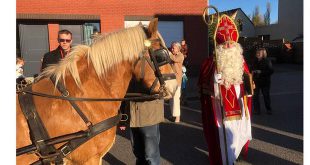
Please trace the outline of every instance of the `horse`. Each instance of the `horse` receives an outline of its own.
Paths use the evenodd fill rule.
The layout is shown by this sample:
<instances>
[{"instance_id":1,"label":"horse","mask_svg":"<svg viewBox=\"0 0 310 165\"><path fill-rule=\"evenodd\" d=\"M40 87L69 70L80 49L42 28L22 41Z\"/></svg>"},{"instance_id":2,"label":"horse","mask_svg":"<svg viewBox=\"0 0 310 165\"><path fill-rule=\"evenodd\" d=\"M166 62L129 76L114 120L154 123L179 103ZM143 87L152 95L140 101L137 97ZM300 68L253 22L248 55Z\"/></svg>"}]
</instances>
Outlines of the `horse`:
<instances>
[{"instance_id":1,"label":"horse","mask_svg":"<svg viewBox=\"0 0 310 165\"><path fill-rule=\"evenodd\" d=\"M91 45L78 45L72 48L73 50L63 59L57 64L52 65L48 67L38 76L37 81L32 86L32 91L58 96L62 94L55 87L57 83L62 82L71 96L83 98L122 98L125 96L129 83L132 78L143 82L146 88L151 88L156 77L152 68L150 65L142 64L140 59L141 55L150 59L149 51L145 51L145 41L152 41L150 48L155 51L161 48L164 42L157 28L158 23L158 19L152 19L148 27L138 26L117 31L103 36L97 37ZM48 133L51 138L87 129L88 127L68 101L59 99L54 99L43 97L33 96L34 105ZM64 158L64 164L84 164L88 165L98 164L102 164L102 158L110 149L115 141L116 133L116 126L99 134L80 146ZM120 101L91 102L85 101L77 101L76 103L91 122L95 124L118 114L118 110L121 103ZM18 96L16 96L16 148L27 146L32 144L29 128L27 121L21 110ZM27 165L39 160L38 153L22 154L16 157L16 162L18 165L27 164ZM168 97L173 96L177 86L176 79L171 80L165 80ZM171 67L167 64L159 67L161 73L174 73ZM159 91L160 87L158 82L153 91ZM144 76L141 77L142 67L144 67ZM49 78L55 77L55 84ZM55 147L61 146L61 144L56 144Z\"/></svg>"}]
</instances>

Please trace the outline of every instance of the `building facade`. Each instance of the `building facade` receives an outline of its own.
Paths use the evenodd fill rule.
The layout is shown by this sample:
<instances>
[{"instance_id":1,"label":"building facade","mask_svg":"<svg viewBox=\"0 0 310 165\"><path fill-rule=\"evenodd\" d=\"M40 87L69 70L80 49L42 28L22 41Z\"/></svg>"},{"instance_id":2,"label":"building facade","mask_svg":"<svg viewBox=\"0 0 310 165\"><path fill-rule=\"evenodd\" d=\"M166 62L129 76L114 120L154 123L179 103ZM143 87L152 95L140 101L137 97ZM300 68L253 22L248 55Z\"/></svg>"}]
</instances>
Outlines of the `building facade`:
<instances>
[{"instance_id":1,"label":"building facade","mask_svg":"<svg viewBox=\"0 0 310 165\"><path fill-rule=\"evenodd\" d=\"M185 38L189 46L189 60L190 66L198 68L203 58L207 56L207 27L203 22L201 17L203 10L207 5L207 1L203 0L195 0L191 1L183 0L177 2L170 0L132 0L128 1L106 0L95 0L91 1L87 0L65 0L61 1L45 0L16 0L17 42L16 48L20 50L20 54L26 61L24 70L27 77L39 72L41 64L41 59L45 53L56 48L58 44L57 41L57 32L63 29L67 29L73 32L73 44L89 44L91 35L95 32L107 33L119 30L125 27L135 21L148 21L155 17L159 17L159 30L166 41L168 47L171 41L178 41Z\"/></svg>"},{"instance_id":2,"label":"building facade","mask_svg":"<svg viewBox=\"0 0 310 165\"><path fill-rule=\"evenodd\" d=\"M303 36L303 0L279 0L278 11L278 22L277 24L273 24L266 26L256 27L256 35L259 36L267 36L272 40L283 39L291 42L295 39Z\"/></svg>"}]
</instances>

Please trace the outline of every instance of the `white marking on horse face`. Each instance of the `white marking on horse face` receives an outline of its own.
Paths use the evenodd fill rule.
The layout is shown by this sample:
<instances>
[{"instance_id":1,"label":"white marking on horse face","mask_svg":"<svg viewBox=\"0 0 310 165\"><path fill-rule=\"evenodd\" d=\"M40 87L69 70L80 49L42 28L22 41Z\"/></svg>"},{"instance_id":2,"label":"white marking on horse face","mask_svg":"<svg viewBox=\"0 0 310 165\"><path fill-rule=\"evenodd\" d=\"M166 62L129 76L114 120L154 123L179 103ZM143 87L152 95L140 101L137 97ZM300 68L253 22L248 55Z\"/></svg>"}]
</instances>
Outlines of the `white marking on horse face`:
<instances>
[{"instance_id":1,"label":"white marking on horse face","mask_svg":"<svg viewBox=\"0 0 310 165\"><path fill-rule=\"evenodd\" d=\"M174 80L166 80L165 83L166 85L165 86L167 90L168 94L168 95L163 98L165 99L169 99L173 97L177 89L178 85L176 79L172 79Z\"/></svg>"}]
</instances>

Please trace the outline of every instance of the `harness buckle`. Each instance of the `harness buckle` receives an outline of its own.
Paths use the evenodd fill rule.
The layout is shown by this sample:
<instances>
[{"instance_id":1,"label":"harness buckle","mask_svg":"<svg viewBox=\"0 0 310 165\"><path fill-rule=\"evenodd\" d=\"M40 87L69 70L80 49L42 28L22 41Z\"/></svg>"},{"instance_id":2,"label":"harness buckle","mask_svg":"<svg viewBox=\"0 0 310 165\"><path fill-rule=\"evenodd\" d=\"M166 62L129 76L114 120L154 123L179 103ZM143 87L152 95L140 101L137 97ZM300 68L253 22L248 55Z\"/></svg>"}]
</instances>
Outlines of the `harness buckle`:
<instances>
[{"instance_id":1,"label":"harness buckle","mask_svg":"<svg viewBox=\"0 0 310 165\"><path fill-rule=\"evenodd\" d=\"M69 95L69 91L65 90L62 94L63 97L68 97Z\"/></svg>"},{"instance_id":2,"label":"harness buckle","mask_svg":"<svg viewBox=\"0 0 310 165\"><path fill-rule=\"evenodd\" d=\"M168 91L167 93L167 89L165 85L165 84L161 86L160 85L159 92L161 96L161 97L165 97L169 95Z\"/></svg>"},{"instance_id":3,"label":"harness buckle","mask_svg":"<svg viewBox=\"0 0 310 165\"><path fill-rule=\"evenodd\" d=\"M127 114L121 114L121 118L120 121L127 121L129 118ZM123 117L124 115L124 119Z\"/></svg>"},{"instance_id":4,"label":"harness buckle","mask_svg":"<svg viewBox=\"0 0 310 165\"><path fill-rule=\"evenodd\" d=\"M61 149L61 153L65 156L66 156L71 153L71 149L67 146L65 146Z\"/></svg>"}]
</instances>

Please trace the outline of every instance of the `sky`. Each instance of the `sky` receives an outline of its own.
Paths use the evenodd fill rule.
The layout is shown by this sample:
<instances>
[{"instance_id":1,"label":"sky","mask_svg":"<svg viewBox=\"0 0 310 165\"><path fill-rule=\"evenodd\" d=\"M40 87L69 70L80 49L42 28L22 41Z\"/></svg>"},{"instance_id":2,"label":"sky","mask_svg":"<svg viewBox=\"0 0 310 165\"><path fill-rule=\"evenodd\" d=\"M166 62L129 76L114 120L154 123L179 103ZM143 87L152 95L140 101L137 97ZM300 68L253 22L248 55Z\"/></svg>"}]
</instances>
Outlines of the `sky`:
<instances>
[{"instance_id":1,"label":"sky","mask_svg":"<svg viewBox=\"0 0 310 165\"><path fill-rule=\"evenodd\" d=\"M209 5L212 5L216 7L220 12L237 8L241 8L246 15L252 15L253 11L254 11L256 6L259 6L259 10L261 15L263 16L266 11L266 6L267 2L270 2L271 4L271 24L277 22L278 18L278 0L209 0ZM210 12L211 13L212 13L211 9Z\"/></svg>"}]
</instances>

